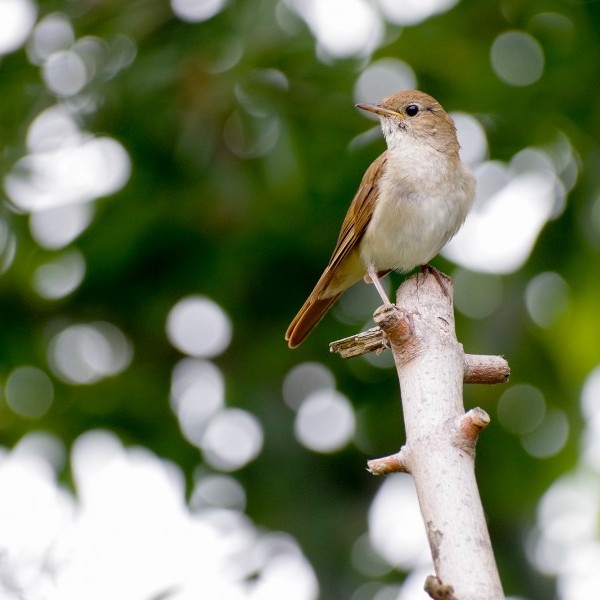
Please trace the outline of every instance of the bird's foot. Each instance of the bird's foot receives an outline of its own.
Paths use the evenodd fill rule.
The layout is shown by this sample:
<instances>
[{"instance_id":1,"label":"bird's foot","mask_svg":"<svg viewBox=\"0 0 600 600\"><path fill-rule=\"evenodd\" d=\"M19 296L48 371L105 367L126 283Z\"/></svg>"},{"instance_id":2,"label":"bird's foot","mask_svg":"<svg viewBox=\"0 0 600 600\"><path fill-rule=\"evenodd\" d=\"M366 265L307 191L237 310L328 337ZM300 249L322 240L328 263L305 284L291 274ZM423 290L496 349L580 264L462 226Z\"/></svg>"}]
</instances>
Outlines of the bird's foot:
<instances>
[{"instance_id":1,"label":"bird's foot","mask_svg":"<svg viewBox=\"0 0 600 600\"><path fill-rule=\"evenodd\" d=\"M448 286L448 282L451 281L449 277L431 265L427 264L420 266L422 273L427 274L432 274L435 278L443 292L445 296L449 298L450 294Z\"/></svg>"}]
</instances>

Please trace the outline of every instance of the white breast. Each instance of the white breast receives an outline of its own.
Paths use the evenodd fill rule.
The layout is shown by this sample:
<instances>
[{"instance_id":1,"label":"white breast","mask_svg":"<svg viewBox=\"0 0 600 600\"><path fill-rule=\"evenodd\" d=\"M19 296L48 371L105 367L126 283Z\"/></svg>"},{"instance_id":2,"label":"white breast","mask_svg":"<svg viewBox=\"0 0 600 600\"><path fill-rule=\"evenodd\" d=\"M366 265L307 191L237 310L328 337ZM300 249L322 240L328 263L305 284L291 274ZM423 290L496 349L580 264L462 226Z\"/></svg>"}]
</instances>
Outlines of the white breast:
<instances>
[{"instance_id":1,"label":"white breast","mask_svg":"<svg viewBox=\"0 0 600 600\"><path fill-rule=\"evenodd\" d=\"M443 154L429 147L407 145L388 151L386 170L379 184L379 195L372 218L360 244L360 255L366 266L373 265L378 270L391 270L408 271L431 260L458 230L464 221L474 199L475 181L470 169L462 163L448 160Z\"/></svg>"}]
</instances>

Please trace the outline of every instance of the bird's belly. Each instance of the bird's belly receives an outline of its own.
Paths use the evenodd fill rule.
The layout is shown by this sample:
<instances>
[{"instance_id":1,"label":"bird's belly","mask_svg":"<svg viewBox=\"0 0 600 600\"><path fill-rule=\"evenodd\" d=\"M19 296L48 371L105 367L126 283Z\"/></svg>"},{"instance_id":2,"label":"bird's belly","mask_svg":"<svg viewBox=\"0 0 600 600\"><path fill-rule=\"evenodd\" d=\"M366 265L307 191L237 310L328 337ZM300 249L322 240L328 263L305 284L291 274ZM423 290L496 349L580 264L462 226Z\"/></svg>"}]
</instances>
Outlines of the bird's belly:
<instances>
[{"instance_id":1,"label":"bird's belly","mask_svg":"<svg viewBox=\"0 0 600 600\"><path fill-rule=\"evenodd\" d=\"M465 214L460 214L459 204L447 196L441 196L435 192L409 195L400 195L392 193L381 193L370 222L360 243L360 255L365 265L372 265L378 270L391 270L408 271L431 260L454 234L463 222Z\"/></svg>"}]
</instances>

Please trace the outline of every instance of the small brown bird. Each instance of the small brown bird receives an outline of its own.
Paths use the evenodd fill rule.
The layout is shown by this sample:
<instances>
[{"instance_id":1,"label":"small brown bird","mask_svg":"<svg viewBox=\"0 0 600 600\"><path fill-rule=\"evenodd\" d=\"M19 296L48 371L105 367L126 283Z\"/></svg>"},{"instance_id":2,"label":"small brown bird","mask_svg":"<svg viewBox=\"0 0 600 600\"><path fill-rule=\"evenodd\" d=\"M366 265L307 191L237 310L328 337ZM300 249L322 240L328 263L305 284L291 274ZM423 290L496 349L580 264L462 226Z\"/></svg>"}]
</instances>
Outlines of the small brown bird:
<instances>
[{"instance_id":1,"label":"small brown bird","mask_svg":"<svg viewBox=\"0 0 600 600\"><path fill-rule=\"evenodd\" d=\"M330 261L310 295L288 328L285 338L291 348L297 347L314 328L343 292L362 278L373 283L385 303L390 303L379 278L391 271L407 272L420 265L426 265L458 231L472 206L475 194L475 179L469 167L461 161L454 122L434 98L420 91L402 91L383 99L380 104L357 104L358 108L375 113L379 116L388 148L368 168L346 215Z\"/></svg>"}]
</instances>

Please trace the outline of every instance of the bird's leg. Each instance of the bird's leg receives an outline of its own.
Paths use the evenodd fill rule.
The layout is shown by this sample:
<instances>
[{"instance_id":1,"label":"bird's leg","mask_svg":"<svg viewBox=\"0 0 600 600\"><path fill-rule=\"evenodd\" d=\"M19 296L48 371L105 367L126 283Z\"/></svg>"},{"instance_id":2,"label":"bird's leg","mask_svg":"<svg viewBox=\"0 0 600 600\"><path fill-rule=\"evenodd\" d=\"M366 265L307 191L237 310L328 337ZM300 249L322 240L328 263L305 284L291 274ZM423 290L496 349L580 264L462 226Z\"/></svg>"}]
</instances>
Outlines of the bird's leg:
<instances>
[{"instance_id":1,"label":"bird's leg","mask_svg":"<svg viewBox=\"0 0 600 600\"><path fill-rule=\"evenodd\" d=\"M392 304L382 285L376 270L371 264L367 269L367 275L364 280L369 281L374 285L376 289L383 301L387 305Z\"/></svg>"},{"instance_id":2,"label":"bird's leg","mask_svg":"<svg viewBox=\"0 0 600 600\"><path fill-rule=\"evenodd\" d=\"M427 264L421 266L421 270L423 274L429 273L433 275L438 283L443 292L446 297L450 297L446 281L443 279L447 277L437 269L431 265Z\"/></svg>"}]
</instances>

